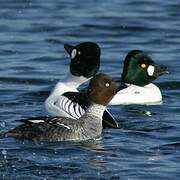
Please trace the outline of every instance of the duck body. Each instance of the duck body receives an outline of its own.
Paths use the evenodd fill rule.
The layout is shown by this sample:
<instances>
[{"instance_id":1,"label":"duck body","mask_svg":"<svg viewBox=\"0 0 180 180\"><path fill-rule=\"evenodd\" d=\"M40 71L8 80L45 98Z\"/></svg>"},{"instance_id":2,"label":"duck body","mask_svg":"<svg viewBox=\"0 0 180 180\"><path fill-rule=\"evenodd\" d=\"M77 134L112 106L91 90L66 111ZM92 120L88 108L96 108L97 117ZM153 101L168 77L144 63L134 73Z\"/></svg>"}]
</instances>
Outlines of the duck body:
<instances>
[{"instance_id":1,"label":"duck body","mask_svg":"<svg viewBox=\"0 0 180 180\"><path fill-rule=\"evenodd\" d=\"M42 141L48 141L52 142L57 141L81 141L98 138L101 134L102 130L102 118L105 108L110 101L119 89L116 82L114 81L108 76L104 74L98 74L91 79L86 96L90 104L85 113L76 121L71 118L65 117L41 117L31 118L23 121L23 123L15 128L6 132L0 132L0 137L12 137L20 139L26 139L31 140L35 142ZM124 88L124 86L121 87Z\"/></svg>"},{"instance_id":2,"label":"duck body","mask_svg":"<svg viewBox=\"0 0 180 180\"><path fill-rule=\"evenodd\" d=\"M45 102L45 109L48 115L52 117L57 116L61 117L61 116L70 118L73 120L78 120L85 112L89 105L86 97L84 97L83 93L79 93L78 90L79 86L86 82L91 78L98 72L100 64L100 47L96 43L88 42L78 44L77 46L68 45L64 45L65 49L71 58L70 67L70 71L65 79L58 82L48 97ZM103 127L118 128L118 124L111 114L106 109L103 116Z\"/></svg>"},{"instance_id":3,"label":"duck body","mask_svg":"<svg viewBox=\"0 0 180 180\"><path fill-rule=\"evenodd\" d=\"M85 82L89 80L84 77L77 77L70 74L63 80L57 83L50 95L46 100L45 103L45 109L49 116L60 116L67 117L75 119L77 119L85 112L84 109L82 109L80 105L71 101L68 96L64 96L65 93L70 92L78 92L78 87Z\"/></svg>"},{"instance_id":4,"label":"duck body","mask_svg":"<svg viewBox=\"0 0 180 180\"><path fill-rule=\"evenodd\" d=\"M102 130L102 115L105 108L104 106L98 105L94 105L90 107L89 108L85 114L77 121L72 120L71 118L65 117L48 117L32 118L25 120L23 124L11 130L5 134L5 137L14 137L20 139L26 139L31 140L35 142L44 141L54 142L59 141L84 141L86 140L98 138L101 134ZM98 108L99 112L95 114Z\"/></svg>"},{"instance_id":5,"label":"duck body","mask_svg":"<svg viewBox=\"0 0 180 180\"><path fill-rule=\"evenodd\" d=\"M50 95L45 102L45 108L48 113L51 117L55 117L55 116L71 118L71 120L75 121L79 119L85 112L89 105L88 99L86 93L84 93L78 92L78 88L80 84L87 81L87 79L83 77L77 77L70 74L65 79L60 82L58 82L53 90ZM106 108L103 114L103 127L106 128L119 128L118 124L111 114Z\"/></svg>"},{"instance_id":6,"label":"duck body","mask_svg":"<svg viewBox=\"0 0 180 180\"><path fill-rule=\"evenodd\" d=\"M121 82L126 84L127 88L124 89L119 91L114 97L109 104L112 105L119 105L121 104L126 105L133 104L144 105L144 104L148 105L152 105L161 104L162 102L162 95L160 90L156 85L152 83L155 80L160 76L168 73L167 68L167 67L160 65L157 64L151 59L152 58L142 51L138 50L133 50L129 52L125 58L124 63L123 70L121 78Z\"/></svg>"},{"instance_id":7,"label":"duck body","mask_svg":"<svg viewBox=\"0 0 180 180\"><path fill-rule=\"evenodd\" d=\"M101 52L100 48L97 43L89 42L84 42L74 46L66 44L65 43L64 48L69 55L70 59L69 72L66 78L58 82L48 97L45 102L45 109L49 116L62 116L77 119L81 116L84 111L79 104L71 102L71 100L67 97L69 96L64 96L64 93L71 92L78 92L77 88L81 85L86 82L98 72L100 64L100 56ZM74 111L81 109L79 113Z\"/></svg>"},{"instance_id":8,"label":"duck body","mask_svg":"<svg viewBox=\"0 0 180 180\"><path fill-rule=\"evenodd\" d=\"M160 90L155 84L151 83L150 84L143 86L139 86L131 84L127 84L127 88L124 89L118 92L110 102L109 105L120 105L118 104L127 105L133 104L142 105L153 105L162 104L162 95Z\"/></svg>"}]
</instances>

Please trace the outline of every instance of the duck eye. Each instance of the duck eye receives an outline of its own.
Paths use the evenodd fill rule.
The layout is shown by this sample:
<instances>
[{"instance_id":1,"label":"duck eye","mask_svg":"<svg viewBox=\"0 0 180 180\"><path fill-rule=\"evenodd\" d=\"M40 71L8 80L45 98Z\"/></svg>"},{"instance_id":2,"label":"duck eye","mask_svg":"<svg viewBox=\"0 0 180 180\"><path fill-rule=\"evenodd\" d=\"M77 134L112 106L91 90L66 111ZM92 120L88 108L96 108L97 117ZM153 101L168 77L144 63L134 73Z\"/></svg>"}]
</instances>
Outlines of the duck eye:
<instances>
[{"instance_id":1,"label":"duck eye","mask_svg":"<svg viewBox=\"0 0 180 180\"><path fill-rule=\"evenodd\" d=\"M146 68L146 64L142 63L144 64L141 64L141 68L144 68L142 69Z\"/></svg>"},{"instance_id":2,"label":"duck eye","mask_svg":"<svg viewBox=\"0 0 180 180\"><path fill-rule=\"evenodd\" d=\"M106 87L109 87L110 85L109 81L108 83L107 81L105 84Z\"/></svg>"}]
</instances>

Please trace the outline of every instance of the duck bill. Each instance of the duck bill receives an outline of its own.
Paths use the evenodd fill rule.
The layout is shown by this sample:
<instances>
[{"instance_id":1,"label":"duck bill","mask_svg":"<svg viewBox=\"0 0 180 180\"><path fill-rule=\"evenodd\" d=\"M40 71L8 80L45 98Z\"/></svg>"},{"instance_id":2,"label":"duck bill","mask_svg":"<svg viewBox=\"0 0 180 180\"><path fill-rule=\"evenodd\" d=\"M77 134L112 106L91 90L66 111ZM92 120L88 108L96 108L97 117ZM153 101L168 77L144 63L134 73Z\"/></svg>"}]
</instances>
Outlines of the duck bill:
<instances>
[{"instance_id":1,"label":"duck bill","mask_svg":"<svg viewBox=\"0 0 180 180\"><path fill-rule=\"evenodd\" d=\"M68 44L64 44L64 48L69 55L71 56L71 54L74 48L74 46Z\"/></svg>"},{"instance_id":2,"label":"duck bill","mask_svg":"<svg viewBox=\"0 0 180 180\"><path fill-rule=\"evenodd\" d=\"M166 66L163 66L157 65L156 64L155 69L153 76L157 78L157 77L162 75L169 74L169 72Z\"/></svg>"}]
</instances>

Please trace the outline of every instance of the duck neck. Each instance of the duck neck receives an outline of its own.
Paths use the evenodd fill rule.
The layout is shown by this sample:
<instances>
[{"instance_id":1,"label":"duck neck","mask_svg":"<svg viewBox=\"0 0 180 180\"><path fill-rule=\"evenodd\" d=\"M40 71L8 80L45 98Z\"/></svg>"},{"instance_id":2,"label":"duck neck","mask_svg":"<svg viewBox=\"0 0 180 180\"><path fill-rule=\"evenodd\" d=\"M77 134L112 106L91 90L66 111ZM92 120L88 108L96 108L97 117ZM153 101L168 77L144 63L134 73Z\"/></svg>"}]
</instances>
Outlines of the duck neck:
<instances>
[{"instance_id":1,"label":"duck neck","mask_svg":"<svg viewBox=\"0 0 180 180\"><path fill-rule=\"evenodd\" d=\"M103 114L105 109L105 106L99 104L91 103L91 104L86 111L86 113L97 117L101 119L102 119Z\"/></svg>"},{"instance_id":2,"label":"duck neck","mask_svg":"<svg viewBox=\"0 0 180 180\"><path fill-rule=\"evenodd\" d=\"M68 86L72 87L77 88L84 83L89 80L89 79L83 76L75 76L70 73L69 73L63 81L60 82L62 82Z\"/></svg>"}]
</instances>

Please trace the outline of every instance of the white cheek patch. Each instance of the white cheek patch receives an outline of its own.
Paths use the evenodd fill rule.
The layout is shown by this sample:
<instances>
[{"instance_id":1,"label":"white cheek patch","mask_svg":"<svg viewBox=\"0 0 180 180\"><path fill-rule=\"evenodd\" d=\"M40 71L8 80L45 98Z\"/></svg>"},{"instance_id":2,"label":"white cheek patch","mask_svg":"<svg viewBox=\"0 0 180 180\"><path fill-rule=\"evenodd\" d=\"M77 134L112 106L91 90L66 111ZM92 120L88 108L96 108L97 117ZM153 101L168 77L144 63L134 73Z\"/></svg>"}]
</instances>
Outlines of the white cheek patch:
<instances>
[{"instance_id":1,"label":"white cheek patch","mask_svg":"<svg viewBox=\"0 0 180 180\"><path fill-rule=\"evenodd\" d=\"M155 68L153 67L155 66L149 65L149 68L148 66L147 71L149 76L153 76Z\"/></svg>"},{"instance_id":2,"label":"white cheek patch","mask_svg":"<svg viewBox=\"0 0 180 180\"><path fill-rule=\"evenodd\" d=\"M77 53L77 50L75 49L73 49L71 53L71 58L74 59Z\"/></svg>"}]
</instances>

